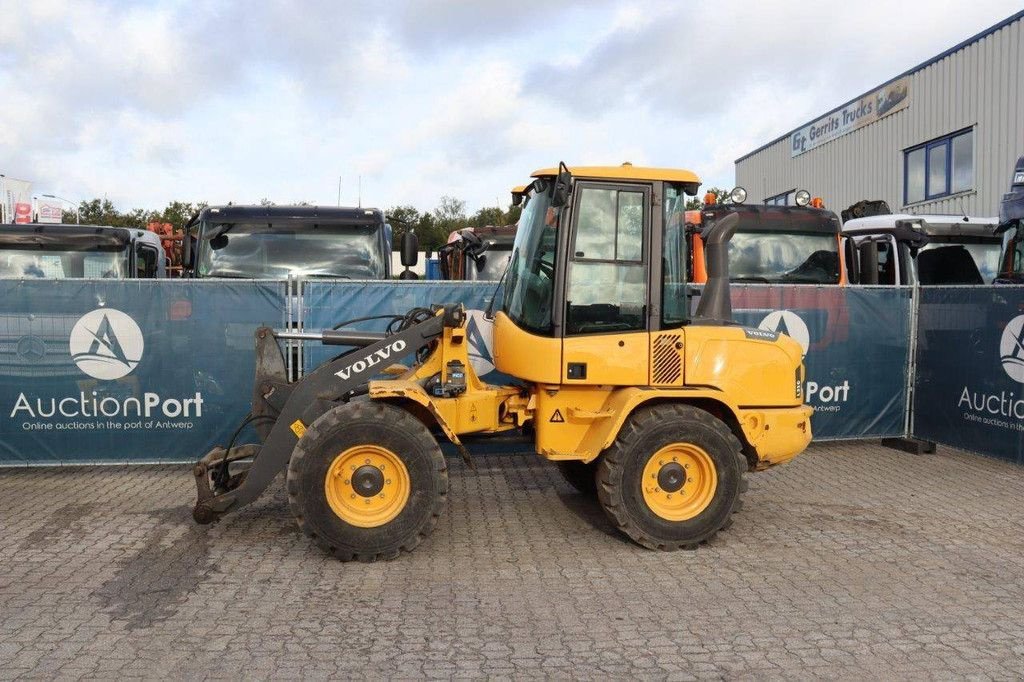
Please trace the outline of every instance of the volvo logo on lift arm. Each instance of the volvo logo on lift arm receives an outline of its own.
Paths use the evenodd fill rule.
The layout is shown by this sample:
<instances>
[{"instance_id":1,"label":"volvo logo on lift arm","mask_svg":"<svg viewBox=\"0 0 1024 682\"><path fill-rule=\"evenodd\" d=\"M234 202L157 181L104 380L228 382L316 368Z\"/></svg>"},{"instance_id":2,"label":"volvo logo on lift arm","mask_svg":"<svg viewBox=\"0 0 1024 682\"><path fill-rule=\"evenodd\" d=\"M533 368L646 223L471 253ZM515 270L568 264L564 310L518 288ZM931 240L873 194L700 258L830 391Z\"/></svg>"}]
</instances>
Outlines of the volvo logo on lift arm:
<instances>
[{"instance_id":1,"label":"volvo logo on lift arm","mask_svg":"<svg viewBox=\"0 0 1024 682\"><path fill-rule=\"evenodd\" d=\"M335 375L345 380L350 379L353 372L360 374L368 369L377 365L391 357L393 352L398 353L404 350L407 346L406 342L400 339L379 350L367 357L356 361L336 372Z\"/></svg>"}]
</instances>

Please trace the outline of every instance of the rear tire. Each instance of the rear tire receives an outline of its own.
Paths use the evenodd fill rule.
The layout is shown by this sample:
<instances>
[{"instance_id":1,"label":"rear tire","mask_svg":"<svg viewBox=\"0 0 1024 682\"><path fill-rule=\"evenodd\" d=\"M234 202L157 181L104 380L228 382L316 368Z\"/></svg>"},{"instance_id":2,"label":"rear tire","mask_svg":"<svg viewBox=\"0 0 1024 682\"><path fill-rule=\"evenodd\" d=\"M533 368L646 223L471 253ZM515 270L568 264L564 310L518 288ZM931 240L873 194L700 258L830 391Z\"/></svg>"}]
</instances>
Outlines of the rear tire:
<instances>
[{"instance_id":1,"label":"rear tire","mask_svg":"<svg viewBox=\"0 0 1024 682\"><path fill-rule=\"evenodd\" d=\"M411 551L434 529L447 495L448 478L445 460L434 437L420 421L401 408L372 401L358 401L337 406L311 424L296 445L288 466L287 485L290 508L301 530L326 552L343 561L371 561L396 558L402 551Z\"/></svg>"},{"instance_id":2,"label":"rear tire","mask_svg":"<svg viewBox=\"0 0 1024 682\"><path fill-rule=\"evenodd\" d=\"M598 466L597 491L600 502L613 524L637 543L647 548L664 550L693 549L730 525L732 515L742 507L740 496L747 488L743 475L747 468L738 439L725 424L710 414L691 405L661 404L636 410L624 423L615 441L604 453Z\"/></svg>"},{"instance_id":3,"label":"rear tire","mask_svg":"<svg viewBox=\"0 0 1024 682\"><path fill-rule=\"evenodd\" d=\"M564 480L579 492L588 496L596 495L597 486L596 479L597 461L587 463L577 460L571 461L557 461L556 465Z\"/></svg>"}]
</instances>

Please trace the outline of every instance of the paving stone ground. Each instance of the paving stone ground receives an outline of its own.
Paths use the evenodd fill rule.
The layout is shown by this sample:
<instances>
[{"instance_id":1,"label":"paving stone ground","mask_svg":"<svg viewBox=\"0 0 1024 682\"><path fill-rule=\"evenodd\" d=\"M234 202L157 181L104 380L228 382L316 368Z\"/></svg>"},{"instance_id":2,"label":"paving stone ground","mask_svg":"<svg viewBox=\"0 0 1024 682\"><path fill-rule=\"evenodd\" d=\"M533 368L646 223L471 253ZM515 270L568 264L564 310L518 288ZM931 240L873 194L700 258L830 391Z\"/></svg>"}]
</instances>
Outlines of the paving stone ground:
<instances>
[{"instance_id":1,"label":"paving stone ground","mask_svg":"<svg viewBox=\"0 0 1024 682\"><path fill-rule=\"evenodd\" d=\"M563 484L555 468L531 454L480 457L476 472L452 459L450 503L434 534L413 553L379 565L342 564L326 558L295 529L280 482L260 502L213 527L196 527L189 518L194 486L186 466L0 470L0 678L348 678L481 676L579 678L1021 678L1024 674L1024 468L947 449L918 457L867 443L819 444L790 464L752 476L745 507L732 528L696 552L657 553L631 545L612 528L595 502Z\"/></svg>"}]
</instances>

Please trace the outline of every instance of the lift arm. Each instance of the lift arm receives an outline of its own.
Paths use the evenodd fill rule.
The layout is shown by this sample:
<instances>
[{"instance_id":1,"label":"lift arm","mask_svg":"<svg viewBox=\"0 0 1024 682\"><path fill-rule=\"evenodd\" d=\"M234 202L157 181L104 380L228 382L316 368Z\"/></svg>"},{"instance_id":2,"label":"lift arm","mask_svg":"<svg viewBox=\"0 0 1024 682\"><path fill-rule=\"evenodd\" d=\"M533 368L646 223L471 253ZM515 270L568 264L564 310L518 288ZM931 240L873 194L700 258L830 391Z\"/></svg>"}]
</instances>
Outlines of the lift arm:
<instances>
[{"instance_id":1,"label":"lift arm","mask_svg":"<svg viewBox=\"0 0 1024 682\"><path fill-rule=\"evenodd\" d=\"M257 364L252 416L261 422L260 430L263 446L247 445L227 449L215 447L194 466L198 494L193 516L198 523L209 523L254 501L286 466L296 443L309 425L339 402L344 401L389 365L404 358L441 337L446 326L459 326L462 322L465 310L459 305L440 308L433 317L392 335L327 331L317 336L324 344L362 346L323 365L296 383L288 385L284 369L284 360L276 339L287 337L289 333L275 334L272 329L261 327L256 332ZM233 461L256 456L250 469L229 481L224 475L219 486L211 487L210 475Z\"/></svg>"}]
</instances>

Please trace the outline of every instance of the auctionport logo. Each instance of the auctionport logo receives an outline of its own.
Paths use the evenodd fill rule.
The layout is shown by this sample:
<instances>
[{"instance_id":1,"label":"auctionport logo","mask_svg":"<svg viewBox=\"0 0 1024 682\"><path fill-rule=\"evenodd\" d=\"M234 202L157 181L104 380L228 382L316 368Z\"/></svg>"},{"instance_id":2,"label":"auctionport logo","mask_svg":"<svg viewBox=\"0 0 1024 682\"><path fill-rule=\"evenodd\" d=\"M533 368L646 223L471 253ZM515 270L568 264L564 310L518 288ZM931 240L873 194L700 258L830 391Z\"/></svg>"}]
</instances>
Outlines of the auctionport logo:
<instances>
[{"instance_id":1,"label":"auctionport logo","mask_svg":"<svg viewBox=\"0 0 1024 682\"><path fill-rule=\"evenodd\" d=\"M1014 318L1008 323L1003 332L999 348L1002 367L1010 378L1020 383L1024 383L1024 314Z\"/></svg>"},{"instance_id":2,"label":"auctionport logo","mask_svg":"<svg viewBox=\"0 0 1024 682\"><path fill-rule=\"evenodd\" d=\"M101 308L90 312L81 317L71 331L69 345L71 357L82 372L94 378L102 380L115 380L130 374L141 360L144 348L144 339L138 324L127 314L115 309Z\"/></svg>"}]
</instances>

